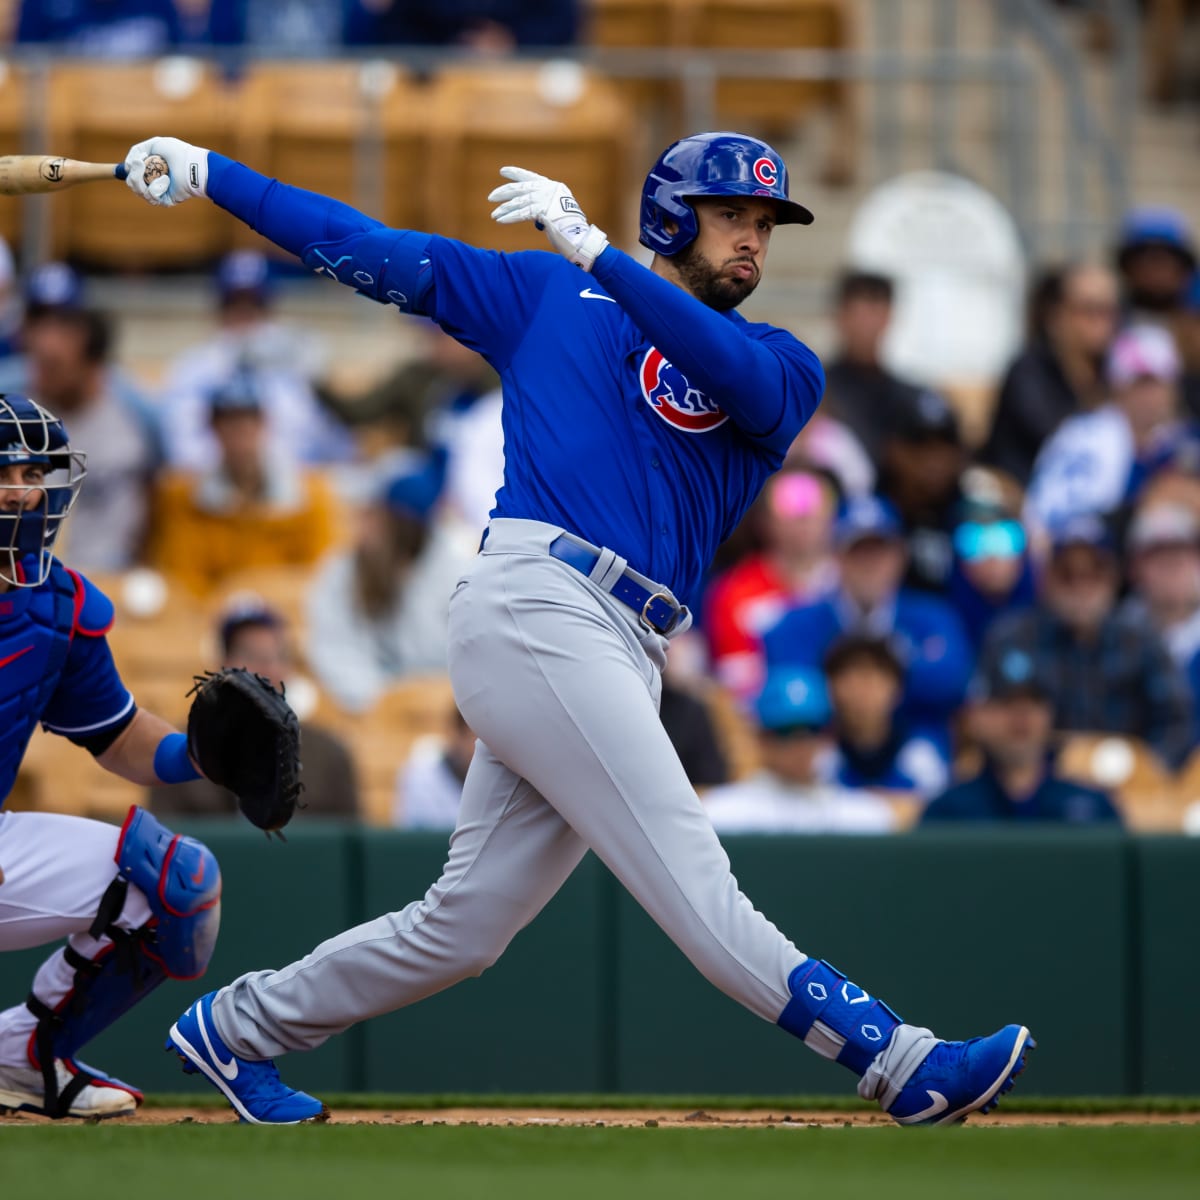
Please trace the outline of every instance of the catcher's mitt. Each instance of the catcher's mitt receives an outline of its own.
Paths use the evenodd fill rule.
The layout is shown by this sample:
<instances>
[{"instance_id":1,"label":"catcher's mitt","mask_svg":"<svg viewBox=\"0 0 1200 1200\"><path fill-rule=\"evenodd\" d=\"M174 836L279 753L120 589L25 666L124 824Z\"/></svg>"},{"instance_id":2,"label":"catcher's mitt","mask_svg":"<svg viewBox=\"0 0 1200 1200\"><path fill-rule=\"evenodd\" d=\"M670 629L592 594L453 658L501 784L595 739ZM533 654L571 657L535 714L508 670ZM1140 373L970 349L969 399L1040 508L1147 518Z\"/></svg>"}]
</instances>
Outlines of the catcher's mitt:
<instances>
[{"instance_id":1,"label":"catcher's mitt","mask_svg":"<svg viewBox=\"0 0 1200 1200\"><path fill-rule=\"evenodd\" d=\"M187 733L189 753L206 777L236 794L241 811L251 823L269 832L280 830L291 818L303 786L297 777L301 768L299 723L282 690L276 690L267 679L241 668L226 668L199 676L189 694L194 697L189 713Z\"/></svg>"}]
</instances>

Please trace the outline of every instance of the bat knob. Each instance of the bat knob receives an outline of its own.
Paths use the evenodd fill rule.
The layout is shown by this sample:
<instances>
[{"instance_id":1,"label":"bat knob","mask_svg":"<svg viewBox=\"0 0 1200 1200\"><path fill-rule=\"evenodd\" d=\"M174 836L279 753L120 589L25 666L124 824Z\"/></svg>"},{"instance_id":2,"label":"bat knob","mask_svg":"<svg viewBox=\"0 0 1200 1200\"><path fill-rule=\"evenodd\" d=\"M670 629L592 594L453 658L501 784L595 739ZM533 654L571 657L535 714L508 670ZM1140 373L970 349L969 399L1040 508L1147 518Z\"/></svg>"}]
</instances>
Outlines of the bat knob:
<instances>
[{"instance_id":1,"label":"bat knob","mask_svg":"<svg viewBox=\"0 0 1200 1200\"><path fill-rule=\"evenodd\" d=\"M162 156L155 154L149 156L146 161L143 176L144 183L148 185L161 176L169 176L168 164Z\"/></svg>"}]
</instances>

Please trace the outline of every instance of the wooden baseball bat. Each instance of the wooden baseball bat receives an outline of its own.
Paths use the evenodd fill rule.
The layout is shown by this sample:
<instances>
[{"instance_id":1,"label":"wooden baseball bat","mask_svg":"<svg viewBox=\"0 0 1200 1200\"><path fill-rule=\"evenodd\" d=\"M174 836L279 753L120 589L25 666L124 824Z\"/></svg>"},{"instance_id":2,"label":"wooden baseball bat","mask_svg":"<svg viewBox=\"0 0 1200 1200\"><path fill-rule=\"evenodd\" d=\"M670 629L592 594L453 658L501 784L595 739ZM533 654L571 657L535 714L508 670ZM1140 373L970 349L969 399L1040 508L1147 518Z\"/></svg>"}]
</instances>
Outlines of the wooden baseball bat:
<instances>
[{"instance_id":1,"label":"wooden baseball bat","mask_svg":"<svg viewBox=\"0 0 1200 1200\"><path fill-rule=\"evenodd\" d=\"M125 180L126 175L124 163L106 164L81 161L62 157L27 155L0 156L0 195L21 195L52 192L84 183L107 179ZM148 158L145 174L147 183L158 174L166 173L166 164L158 155Z\"/></svg>"}]
</instances>

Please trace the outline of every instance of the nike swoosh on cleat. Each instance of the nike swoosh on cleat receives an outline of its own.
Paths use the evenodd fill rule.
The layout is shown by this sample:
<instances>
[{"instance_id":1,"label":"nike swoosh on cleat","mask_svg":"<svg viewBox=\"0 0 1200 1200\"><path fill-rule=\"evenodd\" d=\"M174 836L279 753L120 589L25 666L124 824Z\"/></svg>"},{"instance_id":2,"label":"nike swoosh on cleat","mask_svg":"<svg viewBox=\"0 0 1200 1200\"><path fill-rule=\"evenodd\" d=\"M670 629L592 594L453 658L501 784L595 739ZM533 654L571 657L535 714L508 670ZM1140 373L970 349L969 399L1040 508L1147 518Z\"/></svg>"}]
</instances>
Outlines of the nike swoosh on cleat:
<instances>
[{"instance_id":1,"label":"nike swoosh on cleat","mask_svg":"<svg viewBox=\"0 0 1200 1200\"><path fill-rule=\"evenodd\" d=\"M584 288L579 294L581 298L601 300L611 302L615 304L616 300L609 296L593 292L590 288Z\"/></svg>"},{"instance_id":2,"label":"nike swoosh on cleat","mask_svg":"<svg viewBox=\"0 0 1200 1200\"><path fill-rule=\"evenodd\" d=\"M906 1123L914 1123L937 1116L948 1108L948 1102L945 1096L936 1091L927 1090L927 1094L933 1102L927 1109L911 1115L906 1119Z\"/></svg>"},{"instance_id":3,"label":"nike swoosh on cleat","mask_svg":"<svg viewBox=\"0 0 1200 1200\"><path fill-rule=\"evenodd\" d=\"M229 1063L224 1063L215 1052L209 1037L208 1031L205 1025L202 1009L198 1008L196 1015L202 1038L211 1059L220 1073L226 1080L231 1081L237 1078L239 1071L236 1056L231 1056Z\"/></svg>"}]
</instances>

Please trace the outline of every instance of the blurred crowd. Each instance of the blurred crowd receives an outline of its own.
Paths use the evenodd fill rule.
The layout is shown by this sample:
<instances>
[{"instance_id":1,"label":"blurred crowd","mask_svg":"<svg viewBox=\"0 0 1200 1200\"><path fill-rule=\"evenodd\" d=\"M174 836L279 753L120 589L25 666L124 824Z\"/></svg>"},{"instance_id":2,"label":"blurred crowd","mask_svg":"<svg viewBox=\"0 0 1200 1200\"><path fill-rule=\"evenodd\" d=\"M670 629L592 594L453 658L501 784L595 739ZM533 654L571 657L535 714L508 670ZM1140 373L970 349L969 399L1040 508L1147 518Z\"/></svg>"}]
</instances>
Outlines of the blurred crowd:
<instances>
[{"instance_id":1,"label":"blurred crowd","mask_svg":"<svg viewBox=\"0 0 1200 1200\"><path fill-rule=\"evenodd\" d=\"M941 819L1119 821L1113 798L1060 770L1054 748L1070 732L1121 736L1170 773L1189 767L1200 721L1200 294L1195 243L1181 215L1168 209L1138 209L1127 215L1109 262L1070 263L1045 272L1030 291L1027 341L1000 382L985 437L971 445L954 404L922 381L897 378L882 358L894 298L888 277L849 270L830 295L834 339L824 403L715 563L690 633L672 644L662 719L720 829L874 831ZM499 395L493 370L431 323L419 321L420 352L364 393L347 395L329 385L320 336L279 317L272 264L245 250L223 259L213 277L213 333L172 361L152 395L115 359L112 318L89 302L86 282L64 262L39 266L19 288L8 255L0 254L0 390L27 391L65 419L74 444L88 452L88 477L61 549L73 567L102 575L148 565L203 601L250 568L296 568L304 573L303 617L293 626L271 604L240 600L220 615L217 637L225 661L283 680L303 666L341 713L369 713L400 680L445 672L447 596L476 549L504 469ZM412 827L450 826L473 742L452 710L441 735L421 739L396 770L395 823ZM319 729L304 739L312 811L346 817L361 813L353 760L335 736ZM232 798L199 784L154 796L156 807L231 812Z\"/></svg>"},{"instance_id":2,"label":"blurred crowd","mask_svg":"<svg viewBox=\"0 0 1200 1200\"><path fill-rule=\"evenodd\" d=\"M20 0L13 37L18 44L48 44L78 55L113 58L152 57L184 49L239 48L249 53L276 56L327 56L346 48L369 46L453 47L485 54L502 54L524 46L545 47L568 45L576 39L579 21L579 0L361 0Z\"/></svg>"}]
</instances>

